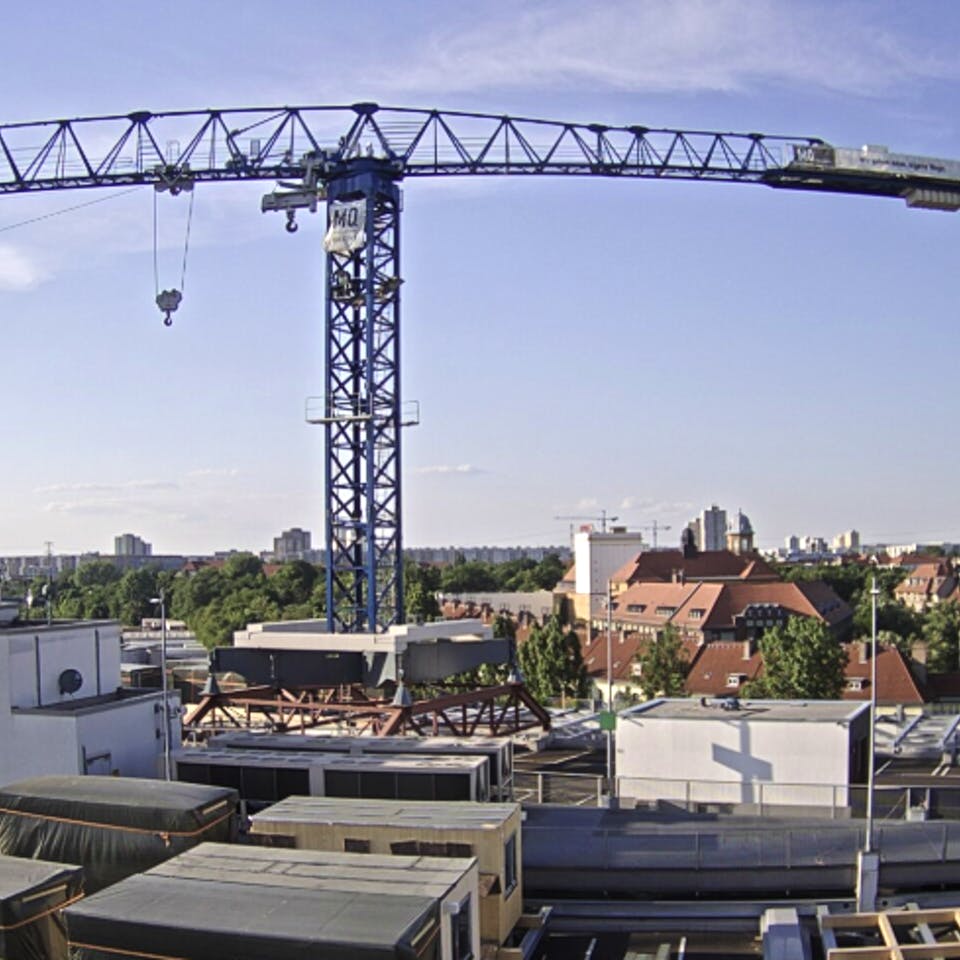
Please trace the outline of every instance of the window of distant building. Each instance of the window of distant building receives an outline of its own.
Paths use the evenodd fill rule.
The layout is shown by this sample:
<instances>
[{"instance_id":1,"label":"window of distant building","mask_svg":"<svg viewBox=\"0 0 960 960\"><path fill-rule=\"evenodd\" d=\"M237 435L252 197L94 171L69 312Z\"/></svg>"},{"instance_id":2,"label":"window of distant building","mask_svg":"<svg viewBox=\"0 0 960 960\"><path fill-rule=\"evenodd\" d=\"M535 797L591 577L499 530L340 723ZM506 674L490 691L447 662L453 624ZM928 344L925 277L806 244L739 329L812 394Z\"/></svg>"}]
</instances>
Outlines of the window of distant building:
<instances>
[{"instance_id":1,"label":"window of distant building","mask_svg":"<svg viewBox=\"0 0 960 960\"><path fill-rule=\"evenodd\" d=\"M727 675L726 684L726 688L738 688L743 681L747 679L746 676L738 673L732 673Z\"/></svg>"},{"instance_id":2,"label":"window of distant building","mask_svg":"<svg viewBox=\"0 0 960 960\"><path fill-rule=\"evenodd\" d=\"M854 678L848 678L846 682L846 689L850 691L862 691L864 688L865 682L863 678L856 677Z\"/></svg>"},{"instance_id":3,"label":"window of distant building","mask_svg":"<svg viewBox=\"0 0 960 960\"><path fill-rule=\"evenodd\" d=\"M676 611L676 607L664 606L658 606L655 611L658 616L662 616L667 617L672 616Z\"/></svg>"},{"instance_id":4,"label":"window of distant building","mask_svg":"<svg viewBox=\"0 0 960 960\"><path fill-rule=\"evenodd\" d=\"M694 608L689 611L689 618L692 620L697 620L702 619L705 613L705 609L701 608Z\"/></svg>"}]
</instances>

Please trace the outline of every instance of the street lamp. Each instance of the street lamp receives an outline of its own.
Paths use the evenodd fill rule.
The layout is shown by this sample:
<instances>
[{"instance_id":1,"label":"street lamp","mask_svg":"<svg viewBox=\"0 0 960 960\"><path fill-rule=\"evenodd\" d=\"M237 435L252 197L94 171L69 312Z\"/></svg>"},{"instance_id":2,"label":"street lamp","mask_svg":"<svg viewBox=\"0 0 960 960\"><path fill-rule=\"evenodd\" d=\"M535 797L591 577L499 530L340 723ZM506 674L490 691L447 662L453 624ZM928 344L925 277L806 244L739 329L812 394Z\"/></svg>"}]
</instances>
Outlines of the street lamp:
<instances>
[{"instance_id":1,"label":"street lamp","mask_svg":"<svg viewBox=\"0 0 960 960\"><path fill-rule=\"evenodd\" d=\"M613 701L613 682L612 671L613 667L612 644L612 581L608 578L607 585L607 705L610 716L609 724L613 723L614 710ZM613 730L608 726L606 733L606 772L608 784L608 792L611 799L616 796L614 779L613 742Z\"/></svg>"},{"instance_id":2,"label":"street lamp","mask_svg":"<svg viewBox=\"0 0 960 960\"><path fill-rule=\"evenodd\" d=\"M158 597L151 598L149 602L160 605L161 619L161 689L163 750L164 762L164 779L168 781L172 780L171 757L171 743L168 701L167 661L166 654L167 640L165 594L161 588Z\"/></svg>"},{"instance_id":3,"label":"street lamp","mask_svg":"<svg viewBox=\"0 0 960 960\"><path fill-rule=\"evenodd\" d=\"M861 912L874 911L876 904L876 897L879 874L879 855L874 850L874 791L875 769L875 730L877 706L877 605L879 590L874 575L871 590L871 685L866 820L864 847L858 858L857 909Z\"/></svg>"},{"instance_id":4,"label":"street lamp","mask_svg":"<svg viewBox=\"0 0 960 960\"><path fill-rule=\"evenodd\" d=\"M875 777L875 730L877 706L877 608L879 592L875 575L872 579L871 596L871 696L868 766L867 822L866 826L865 853L871 853L873 848L874 783Z\"/></svg>"}]
</instances>

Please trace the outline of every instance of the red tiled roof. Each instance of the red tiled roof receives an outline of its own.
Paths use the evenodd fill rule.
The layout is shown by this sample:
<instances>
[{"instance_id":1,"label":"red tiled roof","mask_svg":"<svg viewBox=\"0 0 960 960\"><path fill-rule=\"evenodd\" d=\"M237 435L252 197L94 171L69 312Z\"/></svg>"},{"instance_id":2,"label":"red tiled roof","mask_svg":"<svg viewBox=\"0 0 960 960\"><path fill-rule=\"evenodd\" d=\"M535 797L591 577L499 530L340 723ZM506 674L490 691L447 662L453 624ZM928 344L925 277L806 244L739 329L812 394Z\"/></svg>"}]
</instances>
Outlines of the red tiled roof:
<instances>
[{"instance_id":1,"label":"red tiled roof","mask_svg":"<svg viewBox=\"0 0 960 960\"><path fill-rule=\"evenodd\" d=\"M623 565L612 576L612 581L629 584L650 581L669 582L673 580L703 581L740 579L763 580L777 580L777 574L765 560L754 554L741 556L727 550L701 552L686 558L681 550L643 551Z\"/></svg>"},{"instance_id":2,"label":"red tiled roof","mask_svg":"<svg viewBox=\"0 0 960 960\"><path fill-rule=\"evenodd\" d=\"M703 630L731 629L735 618L751 604L776 604L791 614L817 618L833 627L852 617L852 609L823 582L807 582L799 583L738 581L731 583L658 583L642 582L629 587L617 596L614 616L618 621L627 620L643 625L660 626L669 622L681 627Z\"/></svg>"},{"instance_id":3,"label":"red tiled roof","mask_svg":"<svg viewBox=\"0 0 960 960\"><path fill-rule=\"evenodd\" d=\"M651 643L656 642L650 638L642 638L637 634L614 631L611 651L613 663L613 676L615 681L630 682L639 679L634 667L639 656L643 655ZM589 643L581 635L581 651L588 674L596 680L605 680L607 675L607 632L597 633ZM682 648L688 662L693 663L699 646L690 640L682 640Z\"/></svg>"},{"instance_id":4,"label":"red tiled roof","mask_svg":"<svg viewBox=\"0 0 960 960\"><path fill-rule=\"evenodd\" d=\"M742 684L755 679L762 670L763 662L761 654L745 642L713 642L702 646L685 681L685 690L690 695L702 696L706 695L713 696L736 694ZM728 678L738 677L738 683L732 686L728 684Z\"/></svg>"},{"instance_id":5,"label":"red tiled roof","mask_svg":"<svg viewBox=\"0 0 960 960\"><path fill-rule=\"evenodd\" d=\"M910 669L908 661L902 652L894 646L879 645L877 657L877 699L879 703L892 704L921 704L925 702L924 693ZM847 680L861 680L861 690L847 689L842 694L844 700L865 701L871 699L870 682L872 678L872 666L869 656L869 644L862 640L843 644L849 655L844 673Z\"/></svg>"}]
</instances>

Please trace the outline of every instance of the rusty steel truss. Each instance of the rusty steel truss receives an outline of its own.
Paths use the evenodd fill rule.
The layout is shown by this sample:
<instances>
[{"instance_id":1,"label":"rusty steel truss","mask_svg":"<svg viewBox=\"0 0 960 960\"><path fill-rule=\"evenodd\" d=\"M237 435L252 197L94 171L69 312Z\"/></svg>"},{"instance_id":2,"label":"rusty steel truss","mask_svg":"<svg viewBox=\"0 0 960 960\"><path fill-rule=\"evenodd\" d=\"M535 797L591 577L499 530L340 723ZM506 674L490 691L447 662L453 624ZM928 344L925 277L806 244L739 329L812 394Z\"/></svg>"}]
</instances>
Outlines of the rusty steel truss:
<instances>
[{"instance_id":1,"label":"rusty steel truss","mask_svg":"<svg viewBox=\"0 0 960 960\"><path fill-rule=\"evenodd\" d=\"M223 729L246 729L265 725L276 731L298 731L332 725L358 735L385 736L403 734L470 736L481 735L500 736L539 726L545 731L550 729L550 715L521 682L508 682L500 685L455 692L442 692L416 700L400 697L377 699L369 697L360 686L281 688L254 686L227 692L218 691L203 694L199 703L190 709L184 717L184 729L200 735Z\"/></svg>"}]
</instances>

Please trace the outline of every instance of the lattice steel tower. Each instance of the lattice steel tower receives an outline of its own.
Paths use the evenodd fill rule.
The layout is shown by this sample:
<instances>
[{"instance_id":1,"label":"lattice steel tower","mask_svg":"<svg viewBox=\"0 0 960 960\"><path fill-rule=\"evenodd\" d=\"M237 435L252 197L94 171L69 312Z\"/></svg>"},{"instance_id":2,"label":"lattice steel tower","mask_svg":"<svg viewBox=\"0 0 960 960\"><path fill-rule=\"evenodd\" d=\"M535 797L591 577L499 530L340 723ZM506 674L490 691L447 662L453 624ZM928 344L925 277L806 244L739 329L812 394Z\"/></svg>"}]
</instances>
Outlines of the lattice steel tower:
<instances>
[{"instance_id":1,"label":"lattice steel tower","mask_svg":"<svg viewBox=\"0 0 960 960\"><path fill-rule=\"evenodd\" d=\"M350 173L326 184L330 227L327 240L326 299L325 409L323 419L326 435L326 516L328 629L348 632L373 631L404 622L401 514L400 296L399 229L400 192L389 165L373 160L352 161ZM353 242L338 246L330 241L339 217L352 232Z\"/></svg>"}]
</instances>

